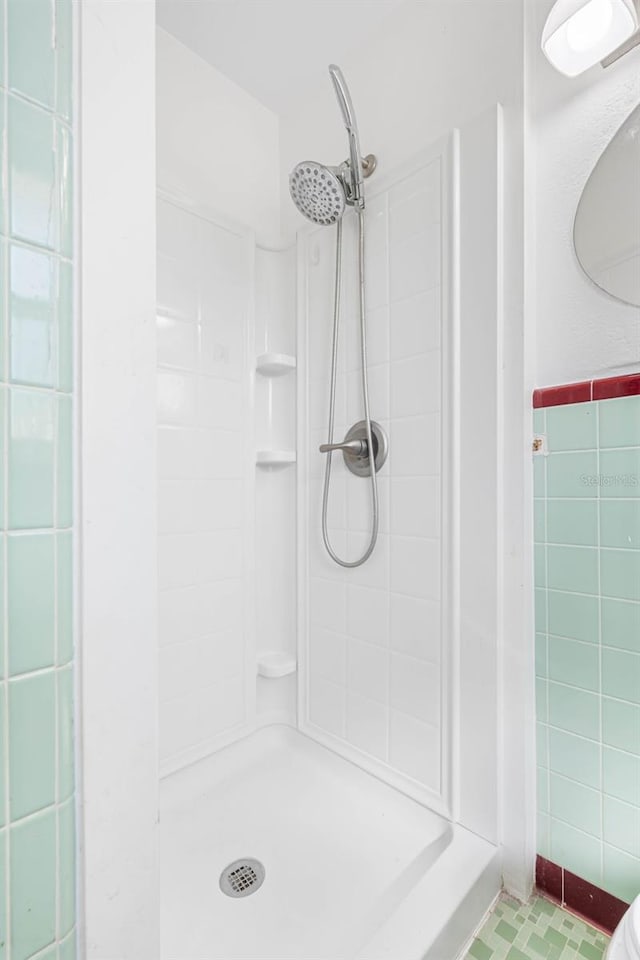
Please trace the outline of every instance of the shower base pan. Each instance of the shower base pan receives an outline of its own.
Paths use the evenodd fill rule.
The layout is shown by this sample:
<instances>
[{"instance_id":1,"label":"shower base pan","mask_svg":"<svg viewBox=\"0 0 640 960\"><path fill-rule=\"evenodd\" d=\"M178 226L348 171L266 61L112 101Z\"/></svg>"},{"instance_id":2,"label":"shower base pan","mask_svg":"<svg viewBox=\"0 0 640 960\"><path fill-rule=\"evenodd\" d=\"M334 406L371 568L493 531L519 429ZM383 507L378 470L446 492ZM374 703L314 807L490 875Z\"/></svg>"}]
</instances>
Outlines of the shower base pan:
<instances>
[{"instance_id":1,"label":"shower base pan","mask_svg":"<svg viewBox=\"0 0 640 960\"><path fill-rule=\"evenodd\" d=\"M455 960L500 888L500 865L496 848L465 830L450 823L293 729L281 725L268 727L161 782L161 894L162 960ZM229 895L229 879L240 888ZM252 881L252 870L261 882Z\"/></svg>"}]
</instances>

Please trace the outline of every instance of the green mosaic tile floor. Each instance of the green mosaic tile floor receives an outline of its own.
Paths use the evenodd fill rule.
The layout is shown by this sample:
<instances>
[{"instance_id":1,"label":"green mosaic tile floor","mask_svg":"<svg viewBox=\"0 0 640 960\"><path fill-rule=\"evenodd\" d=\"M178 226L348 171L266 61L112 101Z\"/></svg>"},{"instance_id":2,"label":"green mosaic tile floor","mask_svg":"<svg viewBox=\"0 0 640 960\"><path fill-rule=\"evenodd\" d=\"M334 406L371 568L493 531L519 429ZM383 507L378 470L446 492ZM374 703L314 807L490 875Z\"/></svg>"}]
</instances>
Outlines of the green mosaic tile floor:
<instances>
[{"instance_id":1,"label":"green mosaic tile floor","mask_svg":"<svg viewBox=\"0 0 640 960\"><path fill-rule=\"evenodd\" d=\"M503 895L468 951L467 960L561 960L603 960L608 943L606 936L544 898L536 897L527 905L521 905Z\"/></svg>"}]
</instances>

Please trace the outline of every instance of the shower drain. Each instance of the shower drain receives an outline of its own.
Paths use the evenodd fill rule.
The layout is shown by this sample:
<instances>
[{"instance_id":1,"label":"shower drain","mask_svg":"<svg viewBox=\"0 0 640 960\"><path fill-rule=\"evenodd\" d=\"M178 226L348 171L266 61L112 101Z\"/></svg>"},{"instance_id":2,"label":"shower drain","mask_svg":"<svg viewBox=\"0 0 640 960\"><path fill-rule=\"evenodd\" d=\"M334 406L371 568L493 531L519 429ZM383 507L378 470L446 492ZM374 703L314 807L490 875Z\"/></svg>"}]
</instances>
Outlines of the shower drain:
<instances>
[{"instance_id":1,"label":"shower drain","mask_svg":"<svg viewBox=\"0 0 640 960\"><path fill-rule=\"evenodd\" d=\"M235 861L230 864L222 871L219 882L221 891L229 897L238 898L249 896L258 890L265 880L265 868L257 859L244 858Z\"/></svg>"}]
</instances>

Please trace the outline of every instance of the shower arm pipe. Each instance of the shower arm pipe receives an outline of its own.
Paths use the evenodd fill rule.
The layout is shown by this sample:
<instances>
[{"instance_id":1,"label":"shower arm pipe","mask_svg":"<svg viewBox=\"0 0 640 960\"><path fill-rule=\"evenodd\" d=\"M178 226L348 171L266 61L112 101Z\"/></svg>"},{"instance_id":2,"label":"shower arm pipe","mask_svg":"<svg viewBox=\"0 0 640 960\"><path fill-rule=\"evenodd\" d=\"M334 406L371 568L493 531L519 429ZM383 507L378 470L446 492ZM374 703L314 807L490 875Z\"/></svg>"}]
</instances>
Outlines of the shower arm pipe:
<instances>
[{"instance_id":1,"label":"shower arm pipe","mask_svg":"<svg viewBox=\"0 0 640 960\"><path fill-rule=\"evenodd\" d=\"M355 206L362 208L364 204L363 168L360 146L358 129L355 112L347 83L339 67L332 63L329 67L329 71L345 126L348 134L350 158L350 171L352 191L352 200Z\"/></svg>"},{"instance_id":2,"label":"shower arm pipe","mask_svg":"<svg viewBox=\"0 0 640 960\"><path fill-rule=\"evenodd\" d=\"M367 448L369 452L372 502L372 526L370 540L364 552L358 559L351 561L344 560L336 554L330 542L328 530L328 503L334 442L334 423L340 313L341 267L342 255L342 219L337 222L332 354L328 435L328 442L325 446L327 456L325 467L322 508L322 535L326 550L332 559L339 565L346 568L355 568L365 563L372 554L377 542L379 525L379 504L373 440L370 413L367 364L365 291L364 284L364 211L359 207L358 212L359 309L362 371L362 386Z\"/></svg>"}]
</instances>

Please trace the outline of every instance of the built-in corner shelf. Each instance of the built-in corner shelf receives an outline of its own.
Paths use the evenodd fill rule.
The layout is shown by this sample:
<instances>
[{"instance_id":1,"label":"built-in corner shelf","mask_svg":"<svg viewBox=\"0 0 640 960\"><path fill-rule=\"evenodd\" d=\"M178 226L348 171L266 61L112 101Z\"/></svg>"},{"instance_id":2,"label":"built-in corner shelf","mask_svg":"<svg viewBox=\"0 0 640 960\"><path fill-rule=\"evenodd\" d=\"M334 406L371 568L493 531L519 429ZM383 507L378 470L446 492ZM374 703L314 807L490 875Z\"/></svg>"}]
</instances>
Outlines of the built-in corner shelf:
<instances>
[{"instance_id":1,"label":"built-in corner shelf","mask_svg":"<svg viewBox=\"0 0 640 960\"><path fill-rule=\"evenodd\" d=\"M297 668L297 663L295 657L289 654L277 652L267 652L258 655L257 664L257 674L261 677L271 679L275 679L287 676L296 672Z\"/></svg>"},{"instance_id":2,"label":"built-in corner shelf","mask_svg":"<svg viewBox=\"0 0 640 960\"><path fill-rule=\"evenodd\" d=\"M256 370L265 377L276 377L281 376L295 369L296 367L296 357L287 354L277 353L266 353L258 356L256 363Z\"/></svg>"},{"instance_id":3,"label":"built-in corner shelf","mask_svg":"<svg viewBox=\"0 0 640 960\"><path fill-rule=\"evenodd\" d=\"M256 452L256 464L259 466L274 466L291 464L296 462L296 452L289 450L261 450Z\"/></svg>"}]
</instances>

